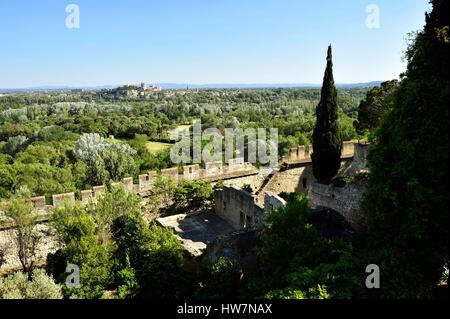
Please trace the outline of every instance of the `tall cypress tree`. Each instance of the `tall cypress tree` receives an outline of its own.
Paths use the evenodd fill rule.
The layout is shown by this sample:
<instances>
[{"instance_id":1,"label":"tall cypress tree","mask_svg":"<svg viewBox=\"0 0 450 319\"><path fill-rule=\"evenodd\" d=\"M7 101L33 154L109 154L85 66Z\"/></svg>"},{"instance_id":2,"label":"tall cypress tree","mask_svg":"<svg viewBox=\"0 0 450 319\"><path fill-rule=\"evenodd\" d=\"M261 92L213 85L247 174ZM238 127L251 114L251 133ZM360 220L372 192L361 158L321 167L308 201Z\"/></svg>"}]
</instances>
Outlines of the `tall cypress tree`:
<instances>
[{"instance_id":1,"label":"tall cypress tree","mask_svg":"<svg viewBox=\"0 0 450 319\"><path fill-rule=\"evenodd\" d=\"M321 183L329 184L332 179L337 173L340 167L341 162L342 140L337 121L338 117L337 94L333 76L332 50L331 45L328 47L327 62L327 66L325 72L321 94L321 99L319 104L316 109L316 113L317 119L315 128L313 134L313 151L312 158L314 175Z\"/></svg>"}]
</instances>

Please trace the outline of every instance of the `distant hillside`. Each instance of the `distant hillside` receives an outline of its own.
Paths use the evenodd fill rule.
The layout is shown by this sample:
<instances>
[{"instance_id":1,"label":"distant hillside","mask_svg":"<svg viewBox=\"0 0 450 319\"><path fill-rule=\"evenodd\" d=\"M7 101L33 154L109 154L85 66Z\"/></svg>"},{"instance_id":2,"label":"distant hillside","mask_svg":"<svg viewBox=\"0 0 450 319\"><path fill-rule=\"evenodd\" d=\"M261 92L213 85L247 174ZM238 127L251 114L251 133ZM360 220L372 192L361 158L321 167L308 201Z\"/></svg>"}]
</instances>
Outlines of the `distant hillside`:
<instances>
[{"instance_id":1,"label":"distant hillside","mask_svg":"<svg viewBox=\"0 0 450 319\"><path fill-rule=\"evenodd\" d=\"M229 83L205 84L172 83L156 83L155 85L163 89L168 90L197 89L253 89L276 88L320 88L321 84L301 83L237 83L233 84ZM75 89L81 89L85 91L95 91L105 89L112 89L118 87L118 85L104 85L106 86L84 87L54 86L45 86L25 88L14 88L4 89L0 88L0 93L41 92L68 92ZM365 88L379 86L383 81L372 81L374 82L359 83L339 84L335 85L339 88L349 89L354 88Z\"/></svg>"},{"instance_id":2,"label":"distant hillside","mask_svg":"<svg viewBox=\"0 0 450 319\"><path fill-rule=\"evenodd\" d=\"M270 88L320 88L322 84L302 83L238 83L234 84L226 83L206 84L170 83L159 83L155 84L163 89L184 89L188 88L193 89L247 89ZM337 84L337 87L342 88L364 88L378 86L383 82L381 81L372 81L374 82L361 83Z\"/></svg>"}]
</instances>

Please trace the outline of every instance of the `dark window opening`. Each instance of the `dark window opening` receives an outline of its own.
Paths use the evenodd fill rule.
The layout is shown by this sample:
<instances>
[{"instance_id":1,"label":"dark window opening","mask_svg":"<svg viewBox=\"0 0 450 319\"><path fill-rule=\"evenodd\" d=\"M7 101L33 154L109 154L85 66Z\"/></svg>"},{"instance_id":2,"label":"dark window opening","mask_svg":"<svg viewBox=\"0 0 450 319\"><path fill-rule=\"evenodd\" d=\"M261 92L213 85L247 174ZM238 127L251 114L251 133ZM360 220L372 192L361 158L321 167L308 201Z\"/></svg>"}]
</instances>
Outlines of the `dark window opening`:
<instances>
[{"instance_id":1,"label":"dark window opening","mask_svg":"<svg viewBox=\"0 0 450 319\"><path fill-rule=\"evenodd\" d=\"M302 181L303 190L304 189L308 188L307 187L307 178L303 178Z\"/></svg>"},{"instance_id":2,"label":"dark window opening","mask_svg":"<svg viewBox=\"0 0 450 319\"><path fill-rule=\"evenodd\" d=\"M248 228L252 226L252 217L250 216L246 216L246 219L245 228Z\"/></svg>"}]
</instances>

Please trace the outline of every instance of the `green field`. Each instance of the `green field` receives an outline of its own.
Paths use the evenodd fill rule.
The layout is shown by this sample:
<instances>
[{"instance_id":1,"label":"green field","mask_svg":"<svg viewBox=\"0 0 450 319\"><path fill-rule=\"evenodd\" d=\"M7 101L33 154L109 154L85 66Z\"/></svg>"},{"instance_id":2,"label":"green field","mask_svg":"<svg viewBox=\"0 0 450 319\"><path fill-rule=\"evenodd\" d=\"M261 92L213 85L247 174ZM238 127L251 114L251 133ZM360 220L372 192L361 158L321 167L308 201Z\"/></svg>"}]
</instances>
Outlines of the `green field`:
<instances>
[{"instance_id":1,"label":"green field","mask_svg":"<svg viewBox=\"0 0 450 319\"><path fill-rule=\"evenodd\" d=\"M167 149L173 144L159 142L149 141L146 146L150 154L155 154L165 150L166 149Z\"/></svg>"},{"instance_id":2,"label":"green field","mask_svg":"<svg viewBox=\"0 0 450 319\"><path fill-rule=\"evenodd\" d=\"M180 125L178 126L177 126L176 130L184 130L191 129L189 128L193 125Z\"/></svg>"}]
</instances>

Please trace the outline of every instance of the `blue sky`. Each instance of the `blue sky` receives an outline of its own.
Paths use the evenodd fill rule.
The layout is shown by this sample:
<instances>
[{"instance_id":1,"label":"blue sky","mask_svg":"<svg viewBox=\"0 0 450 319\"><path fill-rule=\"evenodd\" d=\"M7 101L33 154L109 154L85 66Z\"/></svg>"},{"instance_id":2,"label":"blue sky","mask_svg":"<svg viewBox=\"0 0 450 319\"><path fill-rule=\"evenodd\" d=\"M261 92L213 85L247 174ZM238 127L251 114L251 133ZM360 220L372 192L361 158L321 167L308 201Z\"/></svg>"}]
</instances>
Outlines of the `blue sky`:
<instances>
[{"instance_id":1,"label":"blue sky","mask_svg":"<svg viewBox=\"0 0 450 319\"><path fill-rule=\"evenodd\" d=\"M52 85L88 86L145 82L199 83L321 83L323 75L327 45L332 42L334 52L335 80L339 83L350 83L397 78L405 66L402 58L406 45L407 32L421 29L424 23L424 12L430 8L427 0L187 0L89 0L39 0L0 0L0 88L10 88ZM80 29L67 29L65 23L67 15L65 8L72 2L80 7ZM373 3L380 7L380 29L366 28L366 6Z\"/></svg>"}]
</instances>

